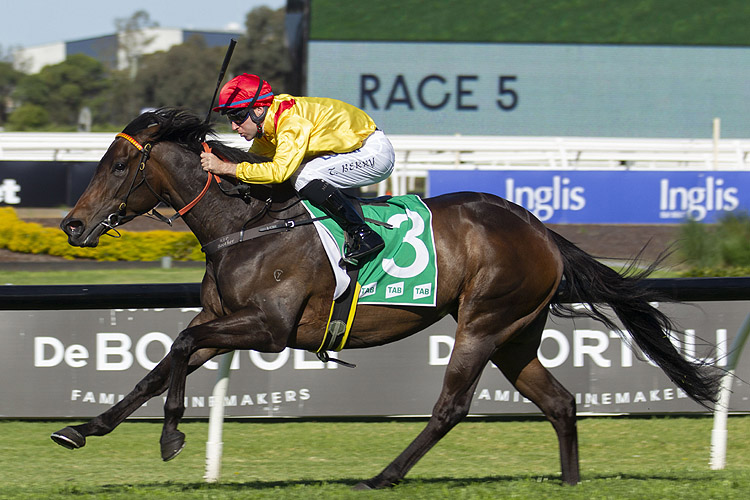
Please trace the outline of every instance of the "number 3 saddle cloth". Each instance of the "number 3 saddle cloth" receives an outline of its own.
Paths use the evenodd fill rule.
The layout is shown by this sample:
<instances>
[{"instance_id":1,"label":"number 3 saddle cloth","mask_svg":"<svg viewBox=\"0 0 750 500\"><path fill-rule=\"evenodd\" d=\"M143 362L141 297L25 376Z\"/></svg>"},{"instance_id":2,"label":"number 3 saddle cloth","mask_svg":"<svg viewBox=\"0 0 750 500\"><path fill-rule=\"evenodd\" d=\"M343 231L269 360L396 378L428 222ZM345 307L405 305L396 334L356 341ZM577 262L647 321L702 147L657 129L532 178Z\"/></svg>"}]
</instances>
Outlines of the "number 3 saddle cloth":
<instances>
[{"instance_id":1,"label":"number 3 saddle cloth","mask_svg":"<svg viewBox=\"0 0 750 500\"><path fill-rule=\"evenodd\" d=\"M364 218L376 232L382 236L385 242L385 249L361 265L357 279L359 291L358 304L373 304L419 306L436 306L437 269L431 211L416 194L388 198L387 202L365 203L361 206ZM351 279L346 269L340 265L345 241L344 231L332 219L324 218L314 223L328 256L336 279L335 299L339 298L349 287ZM322 211L305 201L305 206L313 218L326 217Z\"/></svg>"}]
</instances>

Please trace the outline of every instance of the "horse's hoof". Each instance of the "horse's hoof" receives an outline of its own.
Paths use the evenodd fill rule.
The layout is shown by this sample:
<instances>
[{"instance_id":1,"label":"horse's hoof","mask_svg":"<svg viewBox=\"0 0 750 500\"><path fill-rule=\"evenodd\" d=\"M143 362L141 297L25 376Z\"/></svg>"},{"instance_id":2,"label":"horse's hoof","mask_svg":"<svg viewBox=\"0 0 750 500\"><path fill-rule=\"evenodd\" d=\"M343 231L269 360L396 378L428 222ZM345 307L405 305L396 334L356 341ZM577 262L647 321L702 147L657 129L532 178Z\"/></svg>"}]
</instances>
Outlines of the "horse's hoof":
<instances>
[{"instance_id":1,"label":"horse's hoof","mask_svg":"<svg viewBox=\"0 0 750 500\"><path fill-rule=\"evenodd\" d=\"M50 437L56 443L70 450L81 448L87 443L85 437L72 427L68 426L59 431L52 433Z\"/></svg>"},{"instance_id":2,"label":"horse's hoof","mask_svg":"<svg viewBox=\"0 0 750 500\"><path fill-rule=\"evenodd\" d=\"M367 481L362 481L354 486L351 490L358 491L373 490L374 488L373 487L369 485Z\"/></svg>"},{"instance_id":3,"label":"horse's hoof","mask_svg":"<svg viewBox=\"0 0 750 500\"><path fill-rule=\"evenodd\" d=\"M164 436L160 441L162 461L167 461L171 460L177 456L181 452L185 445L185 434L179 431L173 431L165 440Z\"/></svg>"},{"instance_id":4,"label":"horse's hoof","mask_svg":"<svg viewBox=\"0 0 750 500\"><path fill-rule=\"evenodd\" d=\"M380 477L375 477L370 479L359 483L353 487L353 490L363 491L364 490L375 490L395 487L396 483L387 481Z\"/></svg>"}]
</instances>

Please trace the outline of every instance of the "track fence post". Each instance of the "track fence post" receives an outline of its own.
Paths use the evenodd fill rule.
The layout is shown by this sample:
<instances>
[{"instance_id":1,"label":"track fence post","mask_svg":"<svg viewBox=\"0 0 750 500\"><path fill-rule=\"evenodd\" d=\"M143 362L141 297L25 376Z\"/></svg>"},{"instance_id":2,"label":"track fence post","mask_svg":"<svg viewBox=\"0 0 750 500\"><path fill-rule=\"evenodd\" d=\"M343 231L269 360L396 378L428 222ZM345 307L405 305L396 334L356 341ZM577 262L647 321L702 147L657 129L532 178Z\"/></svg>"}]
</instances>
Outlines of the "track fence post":
<instances>
[{"instance_id":1,"label":"track fence post","mask_svg":"<svg viewBox=\"0 0 750 500\"><path fill-rule=\"evenodd\" d=\"M204 476L205 482L217 482L220 476L221 462L223 450L223 443L222 439L224 415L224 402L228 387L230 371L234 350L223 355L220 359L217 380L212 393L213 400L213 404L210 409L209 420L208 438L206 444L206 467Z\"/></svg>"},{"instance_id":2,"label":"track fence post","mask_svg":"<svg viewBox=\"0 0 750 500\"><path fill-rule=\"evenodd\" d=\"M711 438L711 445L710 468L714 470L719 470L724 468L726 464L726 450L728 434L727 425L730 396L734 375L742 350L750 332L750 314L748 314L740 328L729 351L725 375L722 377L719 398L714 414L714 420Z\"/></svg>"}]
</instances>

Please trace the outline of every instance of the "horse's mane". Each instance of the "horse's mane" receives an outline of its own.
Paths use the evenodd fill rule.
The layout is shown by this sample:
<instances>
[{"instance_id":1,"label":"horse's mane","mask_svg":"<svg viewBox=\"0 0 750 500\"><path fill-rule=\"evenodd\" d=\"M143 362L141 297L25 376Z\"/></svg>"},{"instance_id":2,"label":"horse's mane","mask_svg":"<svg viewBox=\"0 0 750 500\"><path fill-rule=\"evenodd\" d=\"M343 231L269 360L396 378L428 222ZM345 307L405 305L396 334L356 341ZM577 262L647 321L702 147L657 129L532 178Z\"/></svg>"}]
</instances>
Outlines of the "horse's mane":
<instances>
[{"instance_id":1,"label":"horse's mane","mask_svg":"<svg viewBox=\"0 0 750 500\"><path fill-rule=\"evenodd\" d=\"M241 149L234 148L216 140L205 141L208 135L216 135L213 127L187 109L170 107L163 107L155 110L144 112L128 124L122 132L132 136L151 129L147 140L153 142L174 142L188 150L197 154L203 151L202 143L207 142L211 147L213 152L222 158L235 163L244 162L259 162L268 161L268 159Z\"/></svg>"}]
</instances>

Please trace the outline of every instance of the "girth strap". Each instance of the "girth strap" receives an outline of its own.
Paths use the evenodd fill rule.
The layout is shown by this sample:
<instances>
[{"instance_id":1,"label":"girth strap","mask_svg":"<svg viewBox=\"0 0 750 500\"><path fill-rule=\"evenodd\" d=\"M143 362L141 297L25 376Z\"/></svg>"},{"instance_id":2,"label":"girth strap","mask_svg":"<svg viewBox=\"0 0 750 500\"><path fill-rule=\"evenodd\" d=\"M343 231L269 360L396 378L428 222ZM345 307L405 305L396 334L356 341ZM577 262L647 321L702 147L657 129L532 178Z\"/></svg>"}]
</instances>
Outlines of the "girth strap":
<instances>
[{"instance_id":1,"label":"girth strap","mask_svg":"<svg viewBox=\"0 0 750 500\"><path fill-rule=\"evenodd\" d=\"M346 345L354 319L361 287L358 281L360 268L347 264L347 273L350 279L349 286L341 296L333 302L321 345L315 352L318 358L325 363L334 362L353 369L356 365L331 357L327 351L341 351Z\"/></svg>"}]
</instances>

